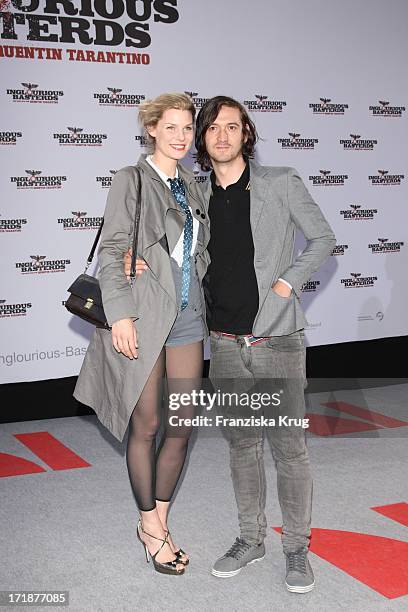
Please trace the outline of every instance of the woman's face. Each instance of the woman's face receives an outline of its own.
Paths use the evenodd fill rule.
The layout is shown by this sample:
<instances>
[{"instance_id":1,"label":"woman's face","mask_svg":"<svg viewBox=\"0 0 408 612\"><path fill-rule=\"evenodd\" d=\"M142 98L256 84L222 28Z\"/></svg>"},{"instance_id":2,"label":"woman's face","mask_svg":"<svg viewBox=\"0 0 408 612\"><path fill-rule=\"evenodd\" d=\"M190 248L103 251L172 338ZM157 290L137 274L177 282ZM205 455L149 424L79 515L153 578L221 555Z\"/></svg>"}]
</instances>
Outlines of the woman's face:
<instances>
[{"instance_id":1,"label":"woman's face","mask_svg":"<svg viewBox=\"0 0 408 612\"><path fill-rule=\"evenodd\" d=\"M194 129L191 111L175 109L168 109L163 114L161 118L156 125L147 128L150 135L155 138L155 149L154 154L157 156L163 156L176 161L183 158L191 147L194 135Z\"/></svg>"}]
</instances>

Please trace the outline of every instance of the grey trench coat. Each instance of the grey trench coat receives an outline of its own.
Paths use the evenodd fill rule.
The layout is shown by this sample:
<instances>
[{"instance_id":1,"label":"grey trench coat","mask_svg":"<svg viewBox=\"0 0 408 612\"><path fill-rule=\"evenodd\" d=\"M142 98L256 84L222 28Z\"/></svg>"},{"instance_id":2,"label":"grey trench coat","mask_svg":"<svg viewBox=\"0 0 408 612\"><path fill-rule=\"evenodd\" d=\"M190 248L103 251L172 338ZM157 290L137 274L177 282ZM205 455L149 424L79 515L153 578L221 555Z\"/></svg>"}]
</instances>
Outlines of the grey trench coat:
<instances>
[{"instance_id":1,"label":"grey trench coat","mask_svg":"<svg viewBox=\"0 0 408 612\"><path fill-rule=\"evenodd\" d=\"M131 360L115 350L112 344L111 331L95 328L74 391L74 397L80 402L93 408L99 419L118 440L123 440L131 414L177 316L176 293L167 249L163 248L163 238L167 238L168 250L172 252L183 230L185 214L177 204L168 188L142 155L138 162L142 183L141 191L142 207L139 232L138 253L148 263L148 270L138 277L132 288L124 275L123 255L132 242L133 228L137 189L137 176L133 166L127 166L115 174L108 197L98 253L99 277L104 308L109 325L118 320L126 318L134 319L138 337L138 359ZM185 182L189 205L193 215L200 223L195 257L197 273L201 284L209 263L209 256L206 248L209 240L209 220L202 192L195 182L193 174L179 164L179 174ZM204 294L201 290L203 321L208 336L205 318Z\"/></svg>"}]
</instances>

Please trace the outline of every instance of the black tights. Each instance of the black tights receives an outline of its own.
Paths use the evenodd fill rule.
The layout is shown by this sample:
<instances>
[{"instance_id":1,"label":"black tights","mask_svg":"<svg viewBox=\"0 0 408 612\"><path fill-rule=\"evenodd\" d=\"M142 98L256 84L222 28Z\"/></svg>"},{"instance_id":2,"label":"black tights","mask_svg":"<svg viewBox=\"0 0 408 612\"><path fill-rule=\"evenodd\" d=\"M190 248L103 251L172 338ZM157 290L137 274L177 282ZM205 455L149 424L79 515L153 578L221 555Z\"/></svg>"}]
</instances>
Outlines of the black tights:
<instances>
[{"instance_id":1,"label":"black tights","mask_svg":"<svg viewBox=\"0 0 408 612\"><path fill-rule=\"evenodd\" d=\"M166 413L162 406L164 374L167 373L168 393L190 392L194 388L198 388L201 381L203 362L203 350L201 341L192 344L173 348L167 347L162 350L150 374L146 384L130 418L126 458L130 481L137 504L141 511L154 510L157 500L170 501L182 470L186 456L191 427L170 427L166 418L166 425L159 447L156 453L156 436L161 424L161 415ZM193 406L184 406L171 413L180 417L192 418L193 414Z\"/></svg>"}]
</instances>

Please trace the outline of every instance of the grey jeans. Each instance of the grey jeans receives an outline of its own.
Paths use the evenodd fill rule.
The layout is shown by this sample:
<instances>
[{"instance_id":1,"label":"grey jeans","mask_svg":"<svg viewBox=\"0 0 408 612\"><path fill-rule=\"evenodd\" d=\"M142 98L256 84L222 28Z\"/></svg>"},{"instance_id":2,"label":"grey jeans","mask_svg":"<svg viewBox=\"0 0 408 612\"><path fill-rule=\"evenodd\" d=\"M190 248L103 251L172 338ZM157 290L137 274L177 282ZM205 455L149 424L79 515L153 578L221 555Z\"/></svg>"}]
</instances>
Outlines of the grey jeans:
<instances>
[{"instance_id":1,"label":"grey jeans","mask_svg":"<svg viewBox=\"0 0 408 612\"><path fill-rule=\"evenodd\" d=\"M222 431L229 441L231 473L238 511L239 524L242 538L251 543L261 543L266 535L265 503L266 499L266 481L263 456L264 431L269 440L277 470L277 492L282 515L282 542L284 553L308 546L310 534L312 495L312 479L304 429L298 425L290 426L263 427L225 426ZM262 408L265 417L273 415L277 422L280 415L303 420L305 413L304 389L306 385L305 366L305 349L303 332L299 331L286 336L273 337L248 347L242 337L235 341L211 331L211 345L210 378L215 390L241 393L246 391L250 393L255 389L282 392L282 405L270 410ZM247 417L254 414L253 409L236 406L222 409L226 417L246 414ZM262 410L257 410L255 416L260 417Z\"/></svg>"}]
</instances>

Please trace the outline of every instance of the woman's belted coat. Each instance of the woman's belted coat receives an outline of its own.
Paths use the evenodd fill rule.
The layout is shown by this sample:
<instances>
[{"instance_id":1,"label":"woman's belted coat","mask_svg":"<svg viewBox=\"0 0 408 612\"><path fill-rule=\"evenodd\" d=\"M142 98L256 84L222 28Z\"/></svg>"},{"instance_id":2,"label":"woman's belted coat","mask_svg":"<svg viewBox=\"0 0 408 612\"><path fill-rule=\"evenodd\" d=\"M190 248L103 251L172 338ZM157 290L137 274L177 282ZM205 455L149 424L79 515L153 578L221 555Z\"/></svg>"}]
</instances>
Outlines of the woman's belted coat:
<instances>
[{"instance_id":1,"label":"woman's belted coat","mask_svg":"<svg viewBox=\"0 0 408 612\"><path fill-rule=\"evenodd\" d=\"M104 309L109 325L121 319L132 318L137 331L138 343L138 358L131 360L114 349L110 330L95 328L75 387L74 396L80 402L93 408L99 419L118 440L123 441L130 417L176 318L178 309L169 255L173 250L183 230L186 216L175 200L170 190L142 155L137 164L141 178L141 198L142 204L138 243L138 255L146 261L149 269L137 277L132 288L125 276L123 257L132 241L138 179L134 166L128 166L118 171L115 175L109 192L98 254L100 283ZM200 223L195 256L197 274L201 284L209 263L209 256L206 248L209 240L209 219L202 193L191 172L178 164L179 176L184 180L187 198L192 214ZM204 294L201 289L203 321L206 332Z\"/></svg>"}]
</instances>

